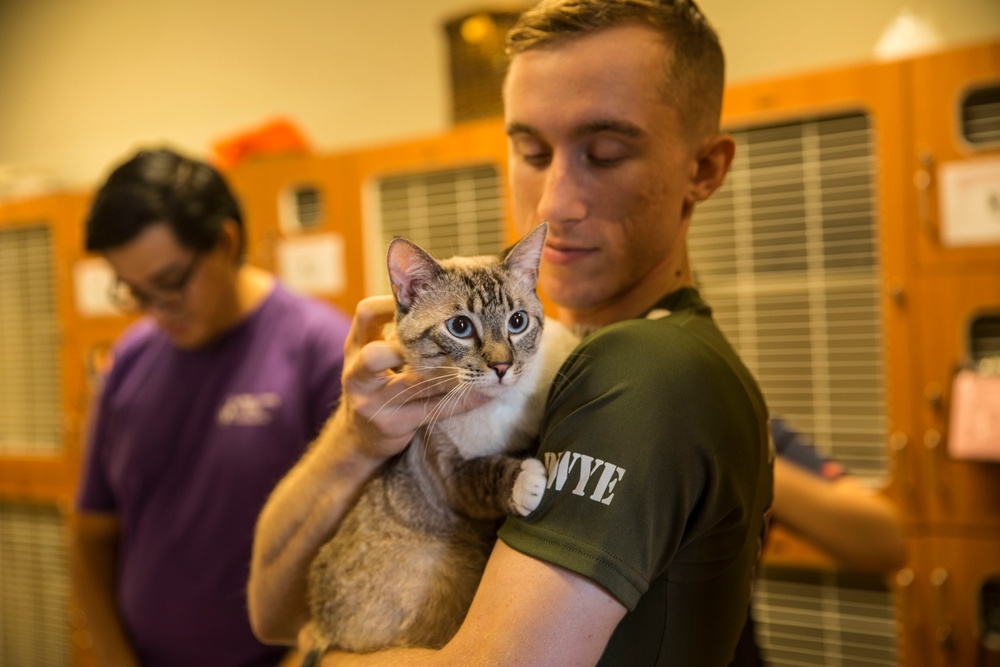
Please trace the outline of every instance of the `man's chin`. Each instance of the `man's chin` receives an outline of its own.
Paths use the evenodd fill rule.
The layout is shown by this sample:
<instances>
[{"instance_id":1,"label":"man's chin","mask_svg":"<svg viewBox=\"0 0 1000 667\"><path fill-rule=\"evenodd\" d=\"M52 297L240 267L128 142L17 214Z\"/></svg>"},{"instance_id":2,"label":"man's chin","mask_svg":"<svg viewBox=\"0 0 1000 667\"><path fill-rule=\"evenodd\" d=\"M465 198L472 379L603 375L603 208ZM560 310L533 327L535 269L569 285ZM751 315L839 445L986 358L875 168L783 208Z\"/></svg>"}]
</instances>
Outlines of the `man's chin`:
<instances>
[{"instance_id":1,"label":"man's chin","mask_svg":"<svg viewBox=\"0 0 1000 667\"><path fill-rule=\"evenodd\" d=\"M188 329L164 329L164 332L176 348L187 351L192 351L204 347L208 341L196 331Z\"/></svg>"}]
</instances>

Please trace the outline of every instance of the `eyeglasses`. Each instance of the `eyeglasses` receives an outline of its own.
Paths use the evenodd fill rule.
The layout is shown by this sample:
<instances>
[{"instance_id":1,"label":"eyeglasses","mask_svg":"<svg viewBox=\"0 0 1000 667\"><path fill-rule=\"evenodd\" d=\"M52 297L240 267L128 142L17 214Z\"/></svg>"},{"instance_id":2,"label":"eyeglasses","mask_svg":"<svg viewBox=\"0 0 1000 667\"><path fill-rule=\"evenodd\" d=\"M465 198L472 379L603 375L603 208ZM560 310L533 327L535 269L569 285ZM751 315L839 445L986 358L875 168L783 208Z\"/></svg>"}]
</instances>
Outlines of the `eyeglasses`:
<instances>
[{"instance_id":1,"label":"eyeglasses","mask_svg":"<svg viewBox=\"0 0 1000 667\"><path fill-rule=\"evenodd\" d=\"M144 291L136 288L126 283L119 278L110 286L109 297L112 303L121 310L128 312L134 312L147 311L153 308L158 308L162 310L174 310L182 303L187 288L196 272L204 253L197 253L184 271L172 284Z\"/></svg>"}]
</instances>

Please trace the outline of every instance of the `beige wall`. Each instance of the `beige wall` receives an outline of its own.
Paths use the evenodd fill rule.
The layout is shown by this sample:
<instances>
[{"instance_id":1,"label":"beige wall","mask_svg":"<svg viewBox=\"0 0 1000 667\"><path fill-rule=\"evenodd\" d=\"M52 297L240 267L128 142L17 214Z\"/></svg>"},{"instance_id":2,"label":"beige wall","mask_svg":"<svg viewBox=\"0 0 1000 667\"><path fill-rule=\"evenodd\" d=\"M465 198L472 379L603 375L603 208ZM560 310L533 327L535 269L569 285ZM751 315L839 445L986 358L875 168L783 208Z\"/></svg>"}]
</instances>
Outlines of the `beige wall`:
<instances>
[{"instance_id":1,"label":"beige wall","mask_svg":"<svg viewBox=\"0 0 1000 667\"><path fill-rule=\"evenodd\" d=\"M164 141L203 156L214 142L280 114L296 119L318 151L332 151L440 131L450 123L446 41L441 23L449 17L497 4L461 0L240 0L0 0L0 181L40 168L70 186L90 186L103 176L108 165L141 144ZM722 36L728 57L730 81L766 78L869 60L881 33L904 6L934 22L948 47L1000 37L1000 1L988 0L698 0Z\"/></svg>"}]
</instances>

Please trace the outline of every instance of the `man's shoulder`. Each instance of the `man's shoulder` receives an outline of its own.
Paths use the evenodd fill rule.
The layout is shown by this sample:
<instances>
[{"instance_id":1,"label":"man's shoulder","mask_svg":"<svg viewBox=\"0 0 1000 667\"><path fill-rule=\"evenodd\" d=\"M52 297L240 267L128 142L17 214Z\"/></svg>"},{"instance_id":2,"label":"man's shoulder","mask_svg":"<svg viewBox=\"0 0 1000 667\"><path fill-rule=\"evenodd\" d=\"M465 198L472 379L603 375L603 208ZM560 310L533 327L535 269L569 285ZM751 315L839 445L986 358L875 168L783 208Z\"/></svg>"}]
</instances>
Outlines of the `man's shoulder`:
<instances>
[{"instance_id":1,"label":"man's shoulder","mask_svg":"<svg viewBox=\"0 0 1000 667\"><path fill-rule=\"evenodd\" d=\"M643 359L665 361L686 359L694 349L710 344L714 345L714 338L717 330L711 318L697 316L685 311L654 319L639 318L626 320L602 328L587 337L581 344L581 349L601 353L587 358L597 360L605 357Z\"/></svg>"},{"instance_id":2,"label":"man's shoulder","mask_svg":"<svg viewBox=\"0 0 1000 667\"><path fill-rule=\"evenodd\" d=\"M737 353L709 315L704 312L685 310L654 319L632 319L602 328L584 340L575 356L578 372L594 378L604 378L617 383L628 377L630 385L650 390L685 385L693 391L720 391L723 386L740 392L759 393L759 388Z\"/></svg>"},{"instance_id":3,"label":"man's shoulder","mask_svg":"<svg viewBox=\"0 0 1000 667\"><path fill-rule=\"evenodd\" d=\"M167 337L151 318L143 317L128 325L112 346L110 352L110 357L116 363L120 360L125 360L139 356L148 351L157 349L170 342Z\"/></svg>"},{"instance_id":4,"label":"man's shoulder","mask_svg":"<svg viewBox=\"0 0 1000 667\"><path fill-rule=\"evenodd\" d=\"M269 306L263 314L267 319L281 323L283 331L318 332L345 337L351 323L350 319L341 309L326 301L292 292L279 283L275 287Z\"/></svg>"}]
</instances>

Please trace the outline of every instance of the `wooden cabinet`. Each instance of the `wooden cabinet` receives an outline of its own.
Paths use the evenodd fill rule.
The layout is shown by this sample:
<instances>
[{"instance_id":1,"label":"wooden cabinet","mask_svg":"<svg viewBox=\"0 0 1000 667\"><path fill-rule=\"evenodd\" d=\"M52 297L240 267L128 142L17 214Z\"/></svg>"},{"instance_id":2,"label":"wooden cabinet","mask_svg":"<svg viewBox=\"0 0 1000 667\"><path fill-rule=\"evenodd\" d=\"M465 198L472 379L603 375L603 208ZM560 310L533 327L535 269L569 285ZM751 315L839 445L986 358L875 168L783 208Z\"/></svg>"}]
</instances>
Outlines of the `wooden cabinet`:
<instances>
[{"instance_id":1,"label":"wooden cabinet","mask_svg":"<svg viewBox=\"0 0 1000 667\"><path fill-rule=\"evenodd\" d=\"M21 275L22 285L12 284L18 277L8 276L12 281L3 288L10 300L51 299L55 318L54 375L51 394L37 395L37 400L50 405L57 421L57 440L52 448L39 449L33 441L4 442L0 448L0 500L31 500L65 505L71 496L79 466L81 433L84 427L88 396L81 360L85 357L87 339L74 305L73 268L75 260L82 257L82 222L89 197L84 194L62 194L0 204L0 234L32 230L41 232L48 255L33 254L22 261L33 263L32 270L51 275L51 295L34 294L23 281L31 278ZM21 243L7 244L5 250L17 254L30 251ZM4 317L11 326L19 314L4 310ZM5 391L20 392L23 388L8 386L12 379L5 376ZM18 310L22 313L33 305L22 301ZM17 258L12 255L4 260L10 266ZM20 351L7 349L4 354L15 355ZM21 359L22 364L31 364L35 359ZM39 335L51 332L38 330Z\"/></svg>"},{"instance_id":2,"label":"wooden cabinet","mask_svg":"<svg viewBox=\"0 0 1000 667\"><path fill-rule=\"evenodd\" d=\"M382 145L324 155L277 156L246 161L229 170L226 174L244 207L247 223L250 261L280 275L279 249L282 242L331 233L336 234L342 243L344 288L336 294L319 294L351 313L361 298L380 291L378 278L384 271L385 244L374 232L373 218L377 207L375 187L379 179L408 174L423 174L475 165L491 165L499 171L501 184L506 185L506 140L500 118L462 124L444 133ZM316 203L322 210L312 225L296 227L294 221L295 194L303 188L315 190ZM509 220L509 206L502 191L504 219ZM510 241L517 236L512 226L508 226L507 236Z\"/></svg>"},{"instance_id":3,"label":"wooden cabinet","mask_svg":"<svg viewBox=\"0 0 1000 667\"><path fill-rule=\"evenodd\" d=\"M273 272L281 273L280 256L282 244L330 235L338 241L340 254L331 258L338 264L334 270L341 280L339 289L315 294L350 313L359 299L363 297L363 280L364 270L362 256L357 250L361 245L362 233L358 220L360 209L357 193L351 186L354 180L354 160L348 155L310 155L269 156L247 160L230 169L225 175L243 207L247 236L247 258L249 262Z\"/></svg>"},{"instance_id":4,"label":"wooden cabinet","mask_svg":"<svg viewBox=\"0 0 1000 667\"><path fill-rule=\"evenodd\" d=\"M1000 135L983 142L968 125L970 93L993 87L992 95L1000 97L1000 44L990 44L917 58L905 65L913 112L906 166L900 179L911 178L911 217L903 231L915 244L912 279L905 295L905 307L912 311L912 327L908 334L916 348L914 385L908 390L918 403L916 437L899 449L898 466L907 471L906 484L896 483L898 497L917 520L911 588L901 601L907 664L950 666L998 664L999 655L987 651L980 637L981 589L983 582L1000 575L1000 463L965 460L954 457L948 440L953 407L953 381L958 370L970 363L969 334L972 320L983 313L1000 312L1000 242L989 240L977 244L949 243L946 227L967 222L942 217L943 170L1000 158ZM989 124L1000 127L1000 107L994 107L982 116Z\"/></svg>"},{"instance_id":5,"label":"wooden cabinet","mask_svg":"<svg viewBox=\"0 0 1000 667\"><path fill-rule=\"evenodd\" d=\"M70 664L76 648L65 630L69 624L69 606L65 594L68 578L61 524L70 508L80 466L82 441L90 393L84 362L91 337L75 306L73 273L76 261L82 258L82 224L89 198L87 194L54 194L0 204L0 340L4 345L0 374L0 554L0 597L4 598L2 628L11 634L2 654L15 662L25 660L48 664Z\"/></svg>"},{"instance_id":6,"label":"wooden cabinet","mask_svg":"<svg viewBox=\"0 0 1000 667\"><path fill-rule=\"evenodd\" d=\"M753 127L859 109L869 116L874 132L880 254L881 320L883 335L888 493L896 500L904 517L912 554L907 567L895 577L901 664L947 666L994 664L995 657L982 651L977 622L979 590L983 581L1000 571L1000 463L960 460L951 455L948 441L953 377L968 360L969 320L984 312L1000 312L1000 243L949 243L940 210L942 169L1000 158L1000 134L968 134L969 100L1000 98L1000 92L981 93L1000 84L1000 42L894 62L729 88L723 118L728 127ZM818 568L833 566L795 543L793 537L779 533L764 557L769 563ZM1000 104L981 111L988 126L1000 128Z\"/></svg>"},{"instance_id":7,"label":"wooden cabinet","mask_svg":"<svg viewBox=\"0 0 1000 667\"><path fill-rule=\"evenodd\" d=\"M912 172L916 209L911 234L916 241L919 262L924 270L953 270L968 271L971 267L994 272L1000 260L1000 243L971 246L949 247L943 242L940 208L941 192L940 170L943 166L959 161L1000 156L1000 137L994 133L991 142L986 135L977 135L974 125L966 122L963 112L970 109L976 98L969 95L980 89L1000 87L1000 42L945 52L915 59L907 65L911 84L913 137L908 154L907 171ZM983 104L984 114L993 113L992 126L1000 125L995 111L989 112Z\"/></svg>"},{"instance_id":8,"label":"wooden cabinet","mask_svg":"<svg viewBox=\"0 0 1000 667\"><path fill-rule=\"evenodd\" d=\"M914 500L920 498L924 518L932 528L1000 528L1000 463L956 459L950 452L948 439L952 401L952 384L955 374L968 357L968 333L970 321L984 311L1000 312L1000 263L993 272L955 270L942 275L922 276L917 282L920 316L916 324L920 339L920 382L915 388L921 402L921 436L909 453L919 471L919 482L907 488Z\"/></svg>"},{"instance_id":9,"label":"wooden cabinet","mask_svg":"<svg viewBox=\"0 0 1000 667\"><path fill-rule=\"evenodd\" d=\"M864 66L727 88L722 123L729 130L772 127L777 124L802 122L849 113L862 114L869 128L872 171L868 176L874 201L870 214L874 217L877 253L875 274L878 285L876 322L868 324L881 332L881 337L872 344L880 347L879 363L884 369L879 380L884 403L877 408L885 414L881 448L890 454L882 478L893 487L917 484L908 470L909 462L896 460L896 452L905 450L917 435L916 403L911 390L916 380L915 363L917 352L913 338L912 267L913 243L907 233L906 221L911 215L908 182L901 178L909 137L906 123L901 122L907 107L904 66L898 63ZM904 510L908 520L917 520L920 509L906 503ZM700 223L697 209L691 229ZM827 169L837 169L836 163Z\"/></svg>"},{"instance_id":10,"label":"wooden cabinet","mask_svg":"<svg viewBox=\"0 0 1000 667\"><path fill-rule=\"evenodd\" d=\"M984 639L983 627L987 619L992 615L992 626L996 624L997 604L994 593L1000 581L1000 531L979 531L973 535L958 533L913 539L912 550L916 556L914 567L901 571L896 578L899 614L905 646L903 653L904 664L931 667L984 667L1000 664L1000 652Z\"/></svg>"}]
</instances>

